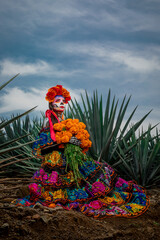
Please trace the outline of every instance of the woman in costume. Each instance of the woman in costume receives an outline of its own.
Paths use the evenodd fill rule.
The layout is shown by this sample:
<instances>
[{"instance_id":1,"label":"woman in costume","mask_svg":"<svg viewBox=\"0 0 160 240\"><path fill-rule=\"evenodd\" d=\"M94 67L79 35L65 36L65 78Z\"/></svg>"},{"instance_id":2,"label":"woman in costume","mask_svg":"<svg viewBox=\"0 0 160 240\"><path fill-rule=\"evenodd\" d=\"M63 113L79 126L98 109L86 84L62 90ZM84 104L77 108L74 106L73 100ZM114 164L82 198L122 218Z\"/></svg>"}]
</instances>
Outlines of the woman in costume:
<instances>
[{"instance_id":1,"label":"woman in costume","mask_svg":"<svg viewBox=\"0 0 160 240\"><path fill-rule=\"evenodd\" d=\"M149 207L149 201L143 188L131 181L126 181L118 176L112 168L106 163L97 162L86 155L86 152L91 145L88 132L86 131L84 123L80 123L78 119L70 119L64 120L63 114L66 104L71 100L70 93L60 85L58 85L49 89L45 99L49 102L49 110L46 111L46 117L44 125L37 139L33 146L33 154L42 159L41 168L34 174L33 178L36 182L29 185L30 194L26 198L17 200L17 205L29 206L32 207L38 202L45 206L53 208L57 206L60 206L65 209L69 210L73 209L83 213L83 214L97 218L101 218L113 216L128 217L133 217L141 215Z\"/></svg>"}]
</instances>

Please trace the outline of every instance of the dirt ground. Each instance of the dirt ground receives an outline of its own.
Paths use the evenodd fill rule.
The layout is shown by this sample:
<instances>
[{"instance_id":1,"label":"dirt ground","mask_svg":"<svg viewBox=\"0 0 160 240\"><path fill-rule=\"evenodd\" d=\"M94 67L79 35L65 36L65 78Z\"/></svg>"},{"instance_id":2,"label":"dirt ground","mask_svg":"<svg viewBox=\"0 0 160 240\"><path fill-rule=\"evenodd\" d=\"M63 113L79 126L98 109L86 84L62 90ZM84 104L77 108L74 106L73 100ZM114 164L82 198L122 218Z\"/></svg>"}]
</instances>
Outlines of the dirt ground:
<instances>
[{"instance_id":1,"label":"dirt ground","mask_svg":"<svg viewBox=\"0 0 160 240\"><path fill-rule=\"evenodd\" d=\"M137 218L130 219L126 218L107 218L103 220L95 220L75 211L67 211L60 208L56 208L52 209L43 207L39 205L35 206L35 208L30 208L16 207L9 202L16 198L17 192L17 186L8 184L0 183L0 239L11 240L48 240L52 239L57 240L108 240L112 239L123 240L139 240L137 239L145 240L149 239L160 240L160 189L153 189L148 191L148 195L150 196L150 206L147 212Z\"/></svg>"}]
</instances>

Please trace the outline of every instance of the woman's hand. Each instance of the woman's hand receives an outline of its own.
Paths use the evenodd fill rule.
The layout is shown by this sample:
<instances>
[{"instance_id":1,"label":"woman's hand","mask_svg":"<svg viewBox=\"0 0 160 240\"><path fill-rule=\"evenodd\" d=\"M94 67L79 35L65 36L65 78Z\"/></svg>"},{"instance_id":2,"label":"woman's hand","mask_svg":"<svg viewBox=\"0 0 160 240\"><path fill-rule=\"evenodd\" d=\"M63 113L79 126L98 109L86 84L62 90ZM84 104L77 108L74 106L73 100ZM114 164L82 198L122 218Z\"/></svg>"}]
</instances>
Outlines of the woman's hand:
<instances>
[{"instance_id":1,"label":"woman's hand","mask_svg":"<svg viewBox=\"0 0 160 240\"><path fill-rule=\"evenodd\" d=\"M79 140L74 136L72 136L69 142L70 143L75 145L80 146L81 143L80 140Z\"/></svg>"}]
</instances>

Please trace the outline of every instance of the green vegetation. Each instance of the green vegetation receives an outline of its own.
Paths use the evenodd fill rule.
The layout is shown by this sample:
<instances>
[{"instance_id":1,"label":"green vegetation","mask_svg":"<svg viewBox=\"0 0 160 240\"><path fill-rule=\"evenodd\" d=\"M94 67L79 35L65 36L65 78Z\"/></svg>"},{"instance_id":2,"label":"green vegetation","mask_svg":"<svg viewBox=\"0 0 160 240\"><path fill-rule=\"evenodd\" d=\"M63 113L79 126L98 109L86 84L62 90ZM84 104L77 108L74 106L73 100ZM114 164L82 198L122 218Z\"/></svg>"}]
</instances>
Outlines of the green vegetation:
<instances>
[{"instance_id":1,"label":"green vegetation","mask_svg":"<svg viewBox=\"0 0 160 240\"><path fill-rule=\"evenodd\" d=\"M108 163L114 167L121 176L129 180L134 179L137 183L146 187L151 187L160 183L160 137L157 130L155 137L151 134L151 130L157 126L149 126L147 131L143 132L137 136L135 133L140 127L150 112L145 115L138 121L131 126L131 121L137 108L136 106L126 121L124 121L131 97L124 97L121 104L119 106L119 102L114 96L111 100L111 93L109 89L106 104L104 107L102 96L99 99L97 91L93 93L93 97L90 99L86 91L85 97L81 94L82 106L75 100L71 100L71 104L69 104L69 109L65 114L65 118L77 118L86 124L92 142L92 146L88 153L89 156L96 160ZM32 109L20 115L12 116L10 120L1 119L0 126L0 177L9 176L32 176L35 170L39 168L41 160L36 158L32 155L32 145L42 125L42 119L37 119L31 120L27 114L34 109ZM0 90L16 77L16 76L0 87Z\"/></svg>"},{"instance_id":2,"label":"green vegetation","mask_svg":"<svg viewBox=\"0 0 160 240\"><path fill-rule=\"evenodd\" d=\"M123 177L127 177L129 180L134 179L140 184L146 187L156 184L160 181L160 163L159 159L160 149L160 140L157 129L157 133L156 137L151 136L151 130L155 127L149 127L148 131L144 132L136 138L135 132L141 125L150 112L148 113L137 122L130 127L131 120L137 108L134 109L124 124L124 119L131 96L127 100L125 96L118 110L118 101L114 97L112 101L110 90L109 91L104 113L103 110L102 95L99 100L97 91L93 93L93 97L89 98L87 92L85 98L81 95L83 105L82 108L76 100L71 100L70 109L73 117L79 119L86 124L92 143L92 147L89 151L89 155L95 159L109 163L111 165L118 170L119 174Z\"/></svg>"},{"instance_id":3,"label":"green vegetation","mask_svg":"<svg viewBox=\"0 0 160 240\"><path fill-rule=\"evenodd\" d=\"M4 148L5 146L9 146L12 151L8 151L3 154L0 155L0 163L1 161L0 169L2 168L5 173L5 175L10 176L24 176L24 177L28 176L28 177L32 176L34 171L40 167L41 161L42 160L38 159L32 155L32 145L41 128L42 123L41 122L41 118L40 120L36 119L31 121L28 115L27 115L22 119L18 118L13 122L3 128L5 135L1 136L0 141L1 146ZM0 174L4 175L4 174L0 172Z\"/></svg>"},{"instance_id":4,"label":"green vegetation","mask_svg":"<svg viewBox=\"0 0 160 240\"><path fill-rule=\"evenodd\" d=\"M14 176L18 173L19 175L18 163L25 159L28 160L28 159L31 154L31 147L28 149L30 145L34 142L34 138L29 134L28 133L27 125L29 120L30 119L26 117L26 121L21 124L21 118L26 115L30 112L35 109L35 107L23 113L16 116L12 116L9 120L1 119L0 126L0 177L9 176L15 177ZM20 74L18 74L2 85L0 86L0 90L1 90L14 79ZM26 165L23 168L23 173L28 171ZM25 125L26 131L23 130ZM26 164L24 161L22 165Z\"/></svg>"},{"instance_id":5,"label":"green vegetation","mask_svg":"<svg viewBox=\"0 0 160 240\"><path fill-rule=\"evenodd\" d=\"M130 151L126 154L125 155L125 150L119 149L120 154L119 154L121 161L122 159L123 164L118 166L119 172L123 175L124 175L129 179L133 179L137 182L143 186L148 187L150 187L159 183L160 183L160 137L157 129L156 135L154 138L151 134L151 127L149 126L146 134L141 133L138 138L136 137L134 131L128 142L124 144L127 151L128 147L133 146Z\"/></svg>"}]
</instances>

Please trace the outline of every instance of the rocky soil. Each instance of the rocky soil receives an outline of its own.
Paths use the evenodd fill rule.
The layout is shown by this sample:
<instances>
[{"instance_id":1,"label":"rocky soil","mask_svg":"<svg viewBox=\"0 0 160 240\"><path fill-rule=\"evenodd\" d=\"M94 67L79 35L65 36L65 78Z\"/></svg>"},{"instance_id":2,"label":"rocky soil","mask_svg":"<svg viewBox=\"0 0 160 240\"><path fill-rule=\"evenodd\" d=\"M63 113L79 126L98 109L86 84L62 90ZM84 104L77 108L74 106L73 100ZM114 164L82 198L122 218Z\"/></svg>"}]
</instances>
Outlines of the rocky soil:
<instances>
[{"instance_id":1,"label":"rocky soil","mask_svg":"<svg viewBox=\"0 0 160 240\"><path fill-rule=\"evenodd\" d=\"M113 239L122 240L145 240L149 239L160 240L160 189L154 189L147 191L150 198L151 205L147 212L140 217L131 219L126 218L107 218L103 220L98 220L87 217L84 215L75 211L67 211L57 207L53 209L45 208L40 205L36 205L34 209L19 207L15 207L11 202L17 195L17 184L13 189L13 185L6 183L0 183L0 239L11 240L48 240L52 239L57 240L109 240Z\"/></svg>"}]
</instances>

